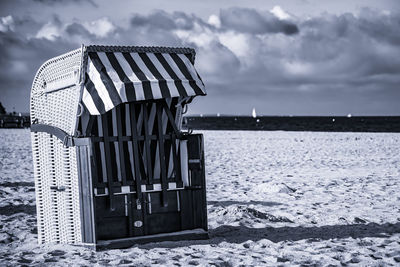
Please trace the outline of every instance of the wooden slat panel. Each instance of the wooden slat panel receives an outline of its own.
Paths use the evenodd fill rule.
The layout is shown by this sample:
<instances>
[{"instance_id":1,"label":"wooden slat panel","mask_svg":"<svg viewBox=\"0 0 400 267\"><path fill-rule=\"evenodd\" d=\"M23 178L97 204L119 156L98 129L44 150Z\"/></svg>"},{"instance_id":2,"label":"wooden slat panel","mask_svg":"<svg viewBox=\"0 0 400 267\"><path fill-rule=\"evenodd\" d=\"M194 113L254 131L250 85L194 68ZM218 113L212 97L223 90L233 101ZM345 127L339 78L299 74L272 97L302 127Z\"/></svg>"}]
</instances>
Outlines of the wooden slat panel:
<instances>
[{"instance_id":1,"label":"wooden slat panel","mask_svg":"<svg viewBox=\"0 0 400 267\"><path fill-rule=\"evenodd\" d=\"M189 164L189 168L191 173L191 185L200 189L197 190L193 190L192 194L194 227L200 227L206 230L208 229L207 220L206 195L205 173L204 164L204 148L203 137L200 133L196 135L188 135L188 159L199 159L201 164Z\"/></svg>"}]
</instances>

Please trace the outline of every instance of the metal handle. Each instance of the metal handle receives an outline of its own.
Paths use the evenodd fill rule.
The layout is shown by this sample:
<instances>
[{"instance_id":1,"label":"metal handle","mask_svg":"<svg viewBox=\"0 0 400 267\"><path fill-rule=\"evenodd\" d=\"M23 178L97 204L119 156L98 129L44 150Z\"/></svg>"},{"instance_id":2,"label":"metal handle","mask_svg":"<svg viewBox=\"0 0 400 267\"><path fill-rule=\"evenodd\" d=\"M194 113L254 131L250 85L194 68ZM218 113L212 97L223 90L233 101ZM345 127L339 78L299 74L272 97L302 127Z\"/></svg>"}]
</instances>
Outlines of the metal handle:
<instances>
[{"instance_id":1,"label":"metal handle","mask_svg":"<svg viewBox=\"0 0 400 267\"><path fill-rule=\"evenodd\" d=\"M61 192L66 190L66 187L64 186L50 186L50 189L55 190Z\"/></svg>"},{"instance_id":2,"label":"metal handle","mask_svg":"<svg viewBox=\"0 0 400 267\"><path fill-rule=\"evenodd\" d=\"M79 110L79 114L77 114L77 117L80 117L83 113L84 109L82 104L79 102L78 105Z\"/></svg>"}]
</instances>

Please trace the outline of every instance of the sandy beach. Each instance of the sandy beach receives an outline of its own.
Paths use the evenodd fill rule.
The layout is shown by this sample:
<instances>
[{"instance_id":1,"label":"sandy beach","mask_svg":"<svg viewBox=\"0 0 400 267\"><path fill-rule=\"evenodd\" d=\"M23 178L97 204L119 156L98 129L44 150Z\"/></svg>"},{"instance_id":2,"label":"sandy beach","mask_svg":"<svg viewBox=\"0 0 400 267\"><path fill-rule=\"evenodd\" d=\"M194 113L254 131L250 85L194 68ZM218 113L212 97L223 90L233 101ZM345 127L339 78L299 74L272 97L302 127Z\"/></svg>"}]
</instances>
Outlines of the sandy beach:
<instances>
[{"instance_id":1,"label":"sandy beach","mask_svg":"<svg viewBox=\"0 0 400 267\"><path fill-rule=\"evenodd\" d=\"M204 131L205 139L208 211L210 240L154 243L134 246L128 249L96 252L84 247L60 244L37 245L35 196L31 153L30 134L29 129L0 129L0 266L24 266L185 266L189 265L208 266L400 266L400 133L348 133L314 132L250 131Z\"/></svg>"}]
</instances>

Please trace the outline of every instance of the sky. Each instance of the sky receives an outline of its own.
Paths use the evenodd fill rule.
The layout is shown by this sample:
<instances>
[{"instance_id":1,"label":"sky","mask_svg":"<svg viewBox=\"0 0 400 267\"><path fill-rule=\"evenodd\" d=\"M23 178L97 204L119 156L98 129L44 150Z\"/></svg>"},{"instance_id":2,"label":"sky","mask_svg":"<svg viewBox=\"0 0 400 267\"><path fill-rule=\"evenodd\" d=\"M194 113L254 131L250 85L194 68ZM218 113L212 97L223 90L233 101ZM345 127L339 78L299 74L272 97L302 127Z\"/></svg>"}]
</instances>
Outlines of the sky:
<instances>
[{"instance_id":1,"label":"sky","mask_svg":"<svg viewBox=\"0 0 400 267\"><path fill-rule=\"evenodd\" d=\"M250 115L254 107L259 115L294 115L337 116L350 114L362 116L381 115L400 115L400 0L353 0L322 1L318 0L248 0L231 0L175 1L153 0L140 1L118 0L114 1L100 0L0 0L0 101L8 111L29 112L30 87L37 70L48 59L77 48L82 44L165 46L192 47L196 50L196 67L205 84L208 95L197 97L189 107L189 114L215 114Z\"/></svg>"}]
</instances>

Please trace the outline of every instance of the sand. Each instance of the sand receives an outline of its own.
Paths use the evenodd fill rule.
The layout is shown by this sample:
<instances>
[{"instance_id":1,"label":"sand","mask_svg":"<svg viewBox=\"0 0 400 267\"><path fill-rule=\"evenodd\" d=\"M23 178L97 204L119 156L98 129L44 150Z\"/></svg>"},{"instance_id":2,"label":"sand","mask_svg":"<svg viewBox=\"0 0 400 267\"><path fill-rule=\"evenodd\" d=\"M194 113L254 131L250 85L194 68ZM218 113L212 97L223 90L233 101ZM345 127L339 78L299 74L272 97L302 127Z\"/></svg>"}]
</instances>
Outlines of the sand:
<instances>
[{"instance_id":1,"label":"sand","mask_svg":"<svg viewBox=\"0 0 400 267\"><path fill-rule=\"evenodd\" d=\"M210 266L330 266L400 266L400 134L388 133L361 133L220 131L205 131L207 189L210 239L203 241L164 242L138 245L128 249L95 252L83 247L57 244L37 245L34 190L29 129L0 129L0 266L24 265L29 266L147 266L151 265L168 266L185 266L189 265Z\"/></svg>"}]
</instances>

